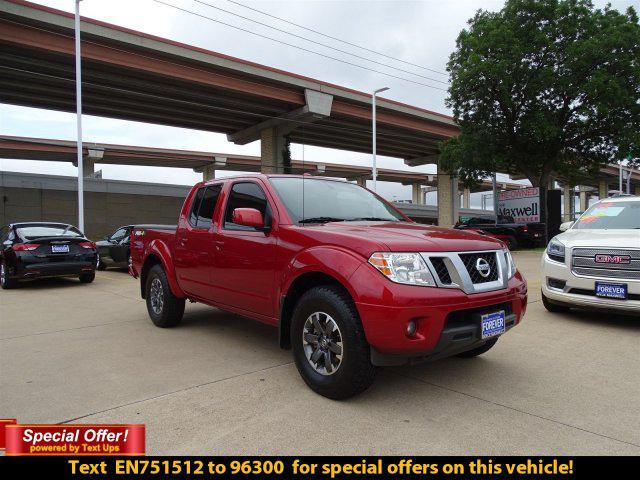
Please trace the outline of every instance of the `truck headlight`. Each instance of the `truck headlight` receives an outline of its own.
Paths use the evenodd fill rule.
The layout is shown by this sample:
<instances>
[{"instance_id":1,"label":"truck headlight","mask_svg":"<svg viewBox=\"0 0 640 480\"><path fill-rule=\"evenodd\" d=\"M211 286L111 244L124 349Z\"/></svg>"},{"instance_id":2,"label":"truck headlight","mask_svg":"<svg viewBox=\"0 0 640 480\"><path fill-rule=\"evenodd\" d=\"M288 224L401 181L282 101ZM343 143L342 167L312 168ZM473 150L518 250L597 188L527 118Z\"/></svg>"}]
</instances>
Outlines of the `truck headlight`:
<instances>
[{"instance_id":1,"label":"truck headlight","mask_svg":"<svg viewBox=\"0 0 640 480\"><path fill-rule=\"evenodd\" d=\"M508 279L510 279L516 274L517 268L514 261L512 256L509 250L505 250L504 253L508 271Z\"/></svg>"},{"instance_id":2,"label":"truck headlight","mask_svg":"<svg viewBox=\"0 0 640 480\"><path fill-rule=\"evenodd\" d=\"M557 262L564 263L565 261L565 246L558 240L554 237L549 243L547 247L546 252L549 258Z\"/></svg>"},{"instance_id":3,"label":"truck headlight","mask_svg":"<svg viewBox=\"0 0 640 480\"><path fill-rule=\"evenodd\" d=\"M369 263L389 279L396 283L421 286L437 286L434 279L426 264L419 253L399 253L377 252L372 254L369 259Z\"/></svg>"}]
</instances>

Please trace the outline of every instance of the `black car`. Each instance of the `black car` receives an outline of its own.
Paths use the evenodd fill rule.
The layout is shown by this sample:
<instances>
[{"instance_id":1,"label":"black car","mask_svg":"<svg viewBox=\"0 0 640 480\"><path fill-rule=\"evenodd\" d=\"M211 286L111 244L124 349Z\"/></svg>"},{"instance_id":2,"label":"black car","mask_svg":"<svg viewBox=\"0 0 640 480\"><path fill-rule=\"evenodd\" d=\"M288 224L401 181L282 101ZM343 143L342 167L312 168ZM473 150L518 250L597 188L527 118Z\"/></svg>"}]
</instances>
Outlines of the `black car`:
<instances>
[{"instance_id":1,"label":"black car","mask_svg":"<svg viewBox=\"0 0 640 480\"><path fill-rule=\"evenodd\" d=\"M512 217L506 216L498 216L498 222L495 221L495 216L491 217L472 217L457 223L453 228L460 229L466 229L479 230L493 237L498 238L506 243L511 250L521 247L525 248L542 246L546 246L546 228L545 224L540 222L516 223Z\"/></svg>"},{"instance_id":2,"label":"black car","mask_svg":"<svg viewBox=\"0 0 640 480\"><path fill-rule=\"evenodd\" d=\"M119 227L113 234L96 243L98 250L98 269L103 270L109 267L127 267L129 262L130 250L130 238L133 225Z\"/></svg>"},{"instance_id":3,"label":"black car","mask_svg":"<svg viewBox=\"0 0 640 480\"><path fill-rule=\"evenodd\" d=\"M40 278L77 276L82 283L89 283L94 280L97 260L97 253L95 244L85 237L83 233L74 226L62 223L42 222L25 222L9 224L0 229L0 286L4 289L16 287L19 281Z\"/></svg>"}]
</instances>

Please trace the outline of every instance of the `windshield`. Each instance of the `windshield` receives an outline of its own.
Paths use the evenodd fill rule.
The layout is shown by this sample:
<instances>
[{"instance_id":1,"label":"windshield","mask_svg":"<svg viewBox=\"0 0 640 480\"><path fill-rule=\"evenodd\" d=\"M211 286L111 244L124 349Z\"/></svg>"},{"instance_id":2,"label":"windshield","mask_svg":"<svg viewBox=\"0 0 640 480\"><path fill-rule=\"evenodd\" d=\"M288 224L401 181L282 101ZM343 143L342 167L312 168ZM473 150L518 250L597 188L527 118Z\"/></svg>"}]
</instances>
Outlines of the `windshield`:
<instances>
[{"instance_id":1,"label":"windshield","mask_svg":"<svg viewBox=\"0 0 640 480\"><path fill-rule=\"evenodd\" d=\"M580 229L640 229L640 201L624 201L612 202L602 201L589 208L580 218L576 223L573 228Z\"/></svg>"},{"instance_id":2,"label":"windshield","mask_svg":"<svg viewBox=\"0 0 640 480\"><path fill-rule=\"evenodd\" d=\"M74 227L69 225L45 225L33 225L18 227L16 230L19 237L26 239L31 239L45 237L65 236L68 237L82 237L82 233Z\"/></svg>"},{"instance_id":3,"label":"windshield","mask_svg":"<svg viewBox=\"0 0 640 480\"><path fill-rule=\"evenodd\" d=\"M405 221L404 217L369 191L352 183L320 179L292 177L272 177L270 181L287 209L293 221L297 223L309 223L335 221L379 220L384 221ZM303 183L304 185L304 203L303 200Z\"/></svg>"}]
</instances>

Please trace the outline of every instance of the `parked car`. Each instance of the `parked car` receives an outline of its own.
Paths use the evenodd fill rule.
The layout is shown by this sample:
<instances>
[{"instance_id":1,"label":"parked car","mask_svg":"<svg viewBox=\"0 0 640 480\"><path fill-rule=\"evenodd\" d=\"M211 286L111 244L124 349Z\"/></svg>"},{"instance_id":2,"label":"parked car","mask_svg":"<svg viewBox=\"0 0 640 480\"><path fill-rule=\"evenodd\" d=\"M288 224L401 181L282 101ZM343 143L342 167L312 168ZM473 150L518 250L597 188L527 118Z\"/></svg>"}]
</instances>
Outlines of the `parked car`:
<instances>
[{"instance_id":1,"label":"parked car","mask_svg":"<svg viewBox=\"0 0 640 480\"><path fill-rule=\"evenodd\" d=\"M416 224L376 194L354 184L338 180L287 175L264 175L232 178L197 184L189 193L175 227L151 228L135 225L132 236L130 273L140 280L141 293L152 321L158 327L178 326L183 316L186 300L200 302L278 326L281 347L292 348L296 366L305 382L317 393L335 399L345 398L365 390L373 381L378 366L398 365L450 356L473 357L485 353L496 344L499 337L521 321L527 306L527 287L508 250L497 240L473 233Z\"/></svg>"},{"instance_id":2,"label":"parked car","mask_svg":"<svg viewBox=\"0 0 640 480\"><path fill-rule=\"evenodd\" d=\"M97 269L104 270L109 267L128 267L130 256L130 239L133 226L129 225L120 227L113 233L100 241L96 242L98 253L98 260Z\"/></svg>"},{"instance_id":3,"label":"parked car","mask_svg":"<svg viewBox=\"0 0 640 480\"><path fill-rule=\"evenodd\" d=\"M562 224L561 228L564 232L554 237L549 243L542 259L542 302L549 312L567 312L571 307L601 309L640 315L640 197L620 197L603 199L586 210L577 221Z\"/></svg>"},{"instance_id":4,"label":"parked car","mask_svg":"<svg viewBox=\"0 0 640 480\"><path fill-rule=\"evenodd\" d=\"M83 233L74 226L62 223L42 222L11 223L0 230L0 240L2 248L0 252L0 286L4 289L15 288L19 281L50 277L62 277L77 276L82 283L92 283L95 277L96 259L96 245L85 237Z\"/></svg>"},{"instance_id":5,"label":"parked car","mask_svg":"<svg viewBox=\"0 0 640 480\"><path fill-rule=\"evenodd\" d=\"M466 220L457 223L453 228L461 229L481 230L487 234L504 242L512 250L522 247L528 248L529 247L543 246L546 244L545 235L545 224L540 222L520 223L515 223L511 217L498 216L498 224L495 220L495 216L491 217L472 217Z\"/></svg>"}]
</instances>

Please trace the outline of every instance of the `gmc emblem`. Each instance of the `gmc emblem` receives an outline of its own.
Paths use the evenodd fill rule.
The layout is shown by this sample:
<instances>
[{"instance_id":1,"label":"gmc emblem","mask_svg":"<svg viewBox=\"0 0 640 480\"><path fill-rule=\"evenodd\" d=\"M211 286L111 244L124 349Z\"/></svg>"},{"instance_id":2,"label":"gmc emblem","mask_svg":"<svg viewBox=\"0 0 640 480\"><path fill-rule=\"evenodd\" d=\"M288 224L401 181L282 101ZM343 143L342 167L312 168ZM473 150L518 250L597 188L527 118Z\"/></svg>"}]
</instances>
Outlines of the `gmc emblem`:
<instances>
[{"instance_id":1,"label":"gmc emblem","mask_svg":"<svg viewBox=\"0 0 640 480\"><path fill-rule=\"evenodd\" d=\"M630 264L632 258L628 255L615 255L597 254L594 259L596 263L622 264Z\"/></svg>"}]
</instances>

